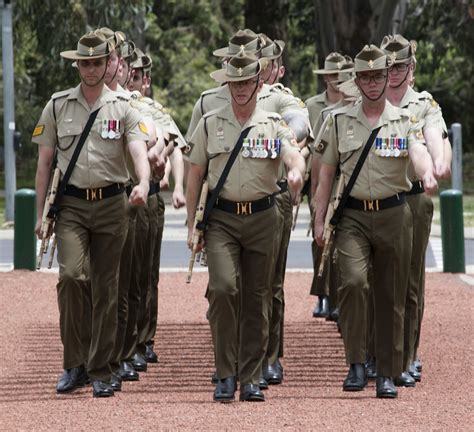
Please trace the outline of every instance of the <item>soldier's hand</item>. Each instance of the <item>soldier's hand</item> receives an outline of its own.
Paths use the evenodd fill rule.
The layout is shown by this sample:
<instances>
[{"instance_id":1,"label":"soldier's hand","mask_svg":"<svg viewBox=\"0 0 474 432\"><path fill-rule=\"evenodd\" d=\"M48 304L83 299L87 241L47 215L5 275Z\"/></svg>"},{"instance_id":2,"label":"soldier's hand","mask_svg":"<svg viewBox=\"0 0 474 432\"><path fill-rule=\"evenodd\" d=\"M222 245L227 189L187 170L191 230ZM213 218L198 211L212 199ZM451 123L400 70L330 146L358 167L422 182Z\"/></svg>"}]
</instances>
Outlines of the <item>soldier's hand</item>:
<instances>
[{"instance_id":1,"label":"soldier's hand","mask_svg":"<svg viewBox=\"0 0 474 432\"><path fill-rule=\"evenodd\" d=\"M451 168L448 164L443 161L441 162L436 162L434 165L435 176L439 179L449 179L451 176Z\"/></svg>"},{"instance_id":2,"label":"soldier's hand","mask_svg":"<svg viewBox=\"0 0 474 432\"><path fill-rule=\"evenodd\" d=\"M438 184L432 172L427 172L423 177L423 183L425 191L428 195L432 195L436 192L438 188Z\"/></svg>"},{"instance_id":3,"label":"soldier's hand","mask_svg":"<svg viewBox=\"0 0 474 432\"><path fill-rule=\"evenodd\" d=\"M186 202L185 197L182 191L180 190L176 190L176 188L173 192L172 199L173 208L178 209L182 207L185 206Z\"/></svg>"},{"instance_id":4,"label":"soldier's hand","mask_svg":"<svg viewBox=\"0 0 474 432\"><path fill-rule=\"evenodd\" d=\"M149 186L148 182L141 182L133 188L131 193L129 197L129 203L134 206L142 206L146 205L149 190Z\"/></svg>"},{"instance_id":5,"label":"soldier's hand","mask_svg":"<svg viewBox=\"0 0 474 432\"><path fill-rule=\"evenodd\" d=\"M314 224L313 235L315 240L319 247L323 247L324 245L324 241L323 237L324 231L324 223L321 223L315 220Z\"/></svg>"},{"instance_id":6,"label":"soldier's hand","mask_svg":"<svg viewBox=\"0 0 474 432\"><path fill-rule=\"evenodd\" d=\"M37 220L35 226L35 232L37 236L41 241L42 239L42 230L41 232L42 224L42 218L37 218Z\"/></svg>"},{"instance_id":7,"label":"soldier's hand","mask_svg":"<svg viewBox=\"0 0 474 432\"><path fill-rule=\"evenodd\" d=\"M167 190L169 187L169 178L167 178L167 175L160 180L160 190Z\"/></svg>"},{"instance_id":8,"label":"soldier's hand","mask_svg":"<svg viewBox=\"0 0 474 432\"><path fill-rule=\"evenodd\" d=\"M301 173L297 168L292 168L288 173L288 184L289 186L292 190L292 195L294 196L299 195L299 191L300 191L303 185L303 179Z\"/></svg>"}]
</instances>

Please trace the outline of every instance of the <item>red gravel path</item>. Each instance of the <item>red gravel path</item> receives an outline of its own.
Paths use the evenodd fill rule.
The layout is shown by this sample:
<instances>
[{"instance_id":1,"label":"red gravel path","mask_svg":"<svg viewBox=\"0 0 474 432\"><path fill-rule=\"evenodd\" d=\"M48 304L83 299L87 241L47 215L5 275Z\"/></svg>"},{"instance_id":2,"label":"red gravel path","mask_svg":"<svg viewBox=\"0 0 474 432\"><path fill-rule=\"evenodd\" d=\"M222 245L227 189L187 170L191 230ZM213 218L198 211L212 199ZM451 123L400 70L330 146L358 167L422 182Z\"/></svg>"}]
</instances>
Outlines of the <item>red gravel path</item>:
<instances>
[{"instance_id":1,"label":"red gravel path","mask_svg":"<svg viewBox=\"0 0 474 432\"><path fill-rule=\"evenodd\" d=\"M185 274L163 273L160 289L158 344L159 364L149 366L149 372L140 374L140 382L124 383L122 392L109 399L93 399L90 386L69 395L58 396L55 392L56 380L61 371L61 346L59 337L55 282L58 275L17 271L0 274L0 350L0 430L252 430L473 430L473 378L472 357L474 288L464 282L456 275L428 274L425 322L421 351L423 362L423 380L413 389L401 389L397 400L376 400L373 382L363 393L342 393L342 381L346 373L342 343L333 324L310 317L315 298L308 296L311 274L288 273L286 281L287 311L285 373L285 384L267 389L265 403L235 403L223 405L212 402L213 387L209 380L213 368L210 332L204 316L207 306L203 295L207 279L205 274L194 274L192 285L185 285Z\"/></svg>"}]
</instances>

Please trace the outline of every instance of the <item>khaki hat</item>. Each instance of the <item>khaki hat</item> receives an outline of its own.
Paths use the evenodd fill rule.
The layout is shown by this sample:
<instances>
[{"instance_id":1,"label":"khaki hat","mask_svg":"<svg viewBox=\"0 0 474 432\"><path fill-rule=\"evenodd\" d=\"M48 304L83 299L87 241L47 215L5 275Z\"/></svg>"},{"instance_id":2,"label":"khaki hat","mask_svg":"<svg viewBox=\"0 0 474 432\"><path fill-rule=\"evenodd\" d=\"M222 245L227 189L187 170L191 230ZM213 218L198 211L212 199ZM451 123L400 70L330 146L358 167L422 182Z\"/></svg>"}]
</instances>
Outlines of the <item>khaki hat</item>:
<instances>
[{"instance_id":1,"label":"khaki hat","mask_svg":"<svg viewBox=\"0 0 474 432\"><path fill-rule=\"evenodd\" d=\"M355 77L354 76L354 64L352 60L349 56L345 56L346 60L346 63L342 66L340 71L338 73L338 78L334 81L337 83L342 83L350 80Z\"/></svg>"},{"instance_id":2,"label":"khaki hat","mask_svg":"<svg viewBox=\"0 0 474 432\"><path fill-rule=\"evenodd\" d=\"M336 52L332 52L326 57L324 65L324 69L319 69L313 70L313 73L318 74L334 74L339 72L343 66L347 61L346 57L341 54Z\"/></svg>"},{"instance_id":3,"label":"khaki hat","mask_svg":"<svg viewBox=\"0 0 474 432\"><path fill-rule=\"evenodd\" d=\"M355 60L355 72L362 72L376 70L383 70L388 68L392 63L390 58L379 48L375 45L369 44L371 45L365 45L363 49L356 55Z\"/></svg>"},{"instance_id":4,"label":"khaki hat","mask_svg":"<svg viewBox=\"0 0 474 432\"><path fill-rule=\"evenodd\" d=\"M273 60L278 58L282 56L285 45L285 42L281 40L272 40L266 35L261 33L259 34L261 50L260 48L260 59Z\"/></svg>"},{"instance_id":5,"label":"khaki hat","mask_svg":"<svg viewBox=\"0 0 474 432\"><path fill-rule=\"evenodd\" d=\"M232 57L238 54L242 48L247 52L256 53L260 48L260 41L259 37L256 33L249 29L239 30L232 36L233 37L229 40L228 47L221 48L214 51L213 55L217 57Z\"/></svg>"},{"instance_id":6,"label":"khaki hat","mask_svg":"<svg viewBox=\"0 0 474 432\"><path fill-rule=\"evenodd\" d=\"M120 49L121 55L124 60L136 60L135 49L136 48L134 42L130 40L126 40L122 45L121 43Z\"/></svg>"},{"instance_id":7,"label":"khaki hat","mask_svg":"<svg viewBox=\"0 0 474 432\"><path fill-rule=\"evenodd\" d=\"M60 52L61 57L72 60L95 59L107 57L114 48L114 43L111 41L106 39L100 31L96 30L83 35L79 40L77 46L77 50L71 50Z\"/></svg>"},{"instance_id":8,"label":"khaki hat","mask_svg":"<svg viewBox=\"0 0 474 432\"><path fill-rule=\"evenodd\" d=\"M143 69L146 71L150 70L152 65L152 61L151 58L140 49L139 48L135 48L135 52L136 58L130 64L131 68L136 69Z\"/></svg>"},{"instance_id":9,"label":"khaki hat","mask_svg":"<svg viewBox=\"0 0 474 432\"><path fill-rule=\"evenodd\" d=\"M241 51L228 62L225 69L220 69L213 72L210 75L213 79L219 83L233 82L244 81L250 79L259 75L262 68L260 60L252 53L247 52L241 48Z\"/></svg>"},{"instance_id":10,"label":"khaki hat","mask_svg":"<svg viewBox=\"0 0 474 432\"><path fill-rule=\"evenodd\" d=\"M394 64L409 62L414 60L417 44L415 40L409 41L399 34L393 35L388 35L384 37L381 44L381 48L386 54L390 56Z\"/></svg>"},{"instance_id":11,"label":"khaki hat","mask_svg":"<svg viewBox=\"0 0 474 432\"><path fill-rule=\"evenodd\" d=\"M117 49L126 41L126 36L124 32L118 31L114 32L114 31L107 27L103 27L97 30L102 33L107 40L111 40L114 44L116 50Z\"/></svg>"}]
</instances>

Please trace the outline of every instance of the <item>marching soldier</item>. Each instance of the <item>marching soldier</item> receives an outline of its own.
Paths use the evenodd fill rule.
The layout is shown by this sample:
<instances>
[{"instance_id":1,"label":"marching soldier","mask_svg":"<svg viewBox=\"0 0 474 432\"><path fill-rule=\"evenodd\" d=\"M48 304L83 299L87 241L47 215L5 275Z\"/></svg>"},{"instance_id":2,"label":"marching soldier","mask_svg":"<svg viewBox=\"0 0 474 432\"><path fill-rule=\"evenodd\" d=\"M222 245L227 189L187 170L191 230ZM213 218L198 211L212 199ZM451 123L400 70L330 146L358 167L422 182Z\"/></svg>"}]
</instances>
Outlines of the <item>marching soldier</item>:
<instances>
[{"instance_id":1,"label":"marching soldier","mask_svg":"<svg viewBox=\"0 0 474 432\"><path fill-rule=\"evenodd\" d=\"M65 192L57 204L59 212L55 228L58 245L59 279L57 286L61 336L64 349L64 372L57 385L58 393L69 392L84 384L88 376L92 381L94 397L113 396L109 360L114 342L116 329L118 277L120 254L127 235L127 200L124 183L129 179L125 162L126 150L131 154L139 181L130 193L129 202L134 205L144 205L148 191L149 169L145 142L149 137L138 113L123 99L103 85L110 54L115 46L98 31L88 33L80 38L76 50L61 52L61 57L76 61L81 82L77 87L55 94L46 106L34 131L32 141L40 146L36 180L38 215L42 214L50 168L56 151L63 182L59 187ZM83 325L83 271L86 258L90 258L90 284L92 303L91 347L81 347L81 329ZM73 154L80 140L84 145L75 162ZM70 179L63 180L69 166Z\"/></svg>"},{"instance_id":2,"label":"marching soldier","mask_svg":"<svg viewBox=\"0 0 474 432\"><path fill-rule=\"evenodd\" d=\"M319 94L310 98L305 102L309 113L309 118L314 136L318 135L321 124L319 120L321 117L321 111L329 107L334 107L343 100L343 96L337 86L339 73L347 63L347 58L341 54L336 52L332 52L326 57L323 69L319 69L312 71L318 75L322 75L326 86L326 90ZM329 301L330 290L334 291L334 283L330 286L328 278L322 279L318 277L318 270L321 259L321 251L313 239L312 245L313 265L314 274L310 292L313 295L318 296L318 300L313 311L313 316L317 318L321 317L325 318L329 317L330 308ZM311 180L311 191L313 194L316 188L319 169L319 159L312 157ZM312 209L312 214L314 213L314 209ZM327 275L330 271L328 268Z\"/></svg>"},{"instance_id":3,"label":"marching soldier","mask_svg":"<svg viewBox=\"0 0 474 432\"><path fill-rule=\"evenodd\" d=\"M231 102L207 114L200 121L189 142L190 150L188 154L190 165L187 187L188 230L188 245L191 241L194 216L200 186L206 172L211 192L215 189L239 137L242 147L238 152L209 217L208 228L204 238L208 257L209 277L209 319L214 346L218 382L214 394L214 400L223 402L233 400L236 389L236 373L240 381L240 401L264 401L264 396L258 386L268 339L268 309L271 298L271 278L276 242L273 228L281 225L281 218L274 205L274 195L280 191L277 184L280 157L289 166L288 181L291 188L301 188L304 162L297 148L291 146L292 134L279 114L266 112L257 107L257 94L262 88L261 65L255 55L242 51L228 62L226 68L213 72L211 76L219 83L226 83L231 96ZM244 140L243 132L249 133ZM237 332L240 327L240 341Z\"/></svg>"},{"instance_id":4,"label":"marching soldier","mask_svg":"<svg viewBox=\"0 0 474 432\"><path fill-rule=\"evenodd\" d=\"M367 384L364 362L366 351L368 274L371 268L375 309L375 348L377 359L376 396L383 398L393 398L398 396L393 381L403 370L403 316L409 269L412 237L412 221L405 195L412 188L406 171L410 159L428 191L434 191L437 185L433 175L433 165L426 149L420 123L413 121L409 112L392 106L385 97L389 59L377 46L367 45L355 58L356 83L362 95L362 102L349 109L343 114L333 113L330 124L321 142L325 146L316 197L315 233L318 244L322 246L323 225L332 184L338 166L345 179L347 201L341 200L343 213L336 230L335 240L342 285L338 288L339 319L349 371L343 385L343 391L362 391Z\"/></svg>"}]
</instances>

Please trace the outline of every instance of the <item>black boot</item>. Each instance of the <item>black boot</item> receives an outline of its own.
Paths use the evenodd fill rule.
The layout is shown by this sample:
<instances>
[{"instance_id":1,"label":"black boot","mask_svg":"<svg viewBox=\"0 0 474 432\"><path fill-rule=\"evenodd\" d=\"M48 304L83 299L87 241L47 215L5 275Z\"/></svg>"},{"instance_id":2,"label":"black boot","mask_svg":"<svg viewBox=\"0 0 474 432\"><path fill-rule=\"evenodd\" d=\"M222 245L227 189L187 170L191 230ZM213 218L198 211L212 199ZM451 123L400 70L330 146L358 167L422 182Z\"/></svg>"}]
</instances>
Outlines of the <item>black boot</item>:
<instances>
[{"instance_id":1,"label":"black boot","mask_svg":"<svg viewBox=\"0 0 474 432\"><path fill-rule=\"evenodd\" d=\"M328 296L319 296L318 302L314 310L313 311L313 317L322 318L320 317L324 318L328 317L329 313L329 301Z\"/></svg>"}]
</instances>

